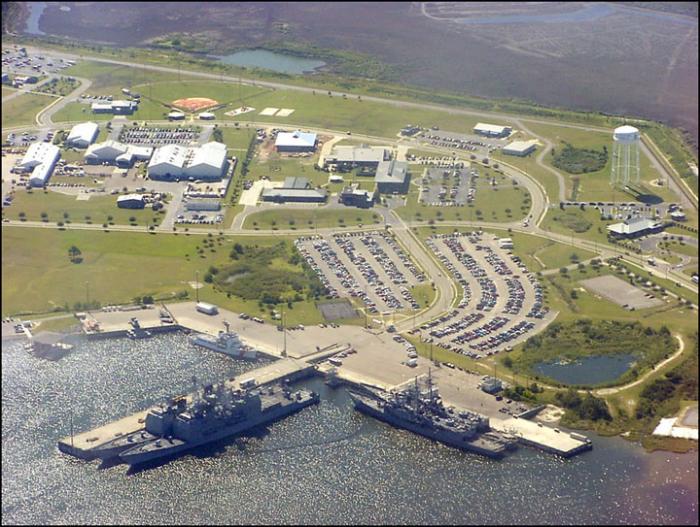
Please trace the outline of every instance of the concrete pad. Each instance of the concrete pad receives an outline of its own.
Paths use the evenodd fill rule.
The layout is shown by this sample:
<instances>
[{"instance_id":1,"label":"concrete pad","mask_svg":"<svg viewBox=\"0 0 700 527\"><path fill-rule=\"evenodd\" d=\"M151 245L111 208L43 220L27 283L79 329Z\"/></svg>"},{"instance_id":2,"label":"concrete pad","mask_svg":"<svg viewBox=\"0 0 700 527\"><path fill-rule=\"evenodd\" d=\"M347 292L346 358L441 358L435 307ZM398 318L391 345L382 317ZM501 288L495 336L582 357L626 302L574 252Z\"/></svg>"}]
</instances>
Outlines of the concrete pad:
<instances>
[{"instance_id":1,"label":"concrete pad","mask_svg":"<svg viewBox=\"0 0 700 527\"><path fill-rule=\"evenodd\" d=\"M643 290L626 282L615 276L607 275L581 281L580 283L589 290L623 307L627 304L630 308L643 309L663 305L662 301L656 298L646 298Z\"/></svg>"},{"instance_id":2,"label":"concrete pad","mask_svg":"<svg viewBox=\"0 0 700 527\"><path fill-rule=\"evenodd\" d=\"M225 115L230 116L235 116L251 112L257 110L255 109L256 108L243 106L227 112L226 111Z\"/></svg>"},{"instance_id":3,"label":"concrete pad","mask_svg":"<svg viewBox=\"0 0 700 527\"><path fill-rule=\"evenodd\" d=\"M293 109L282 108L284 109L280 109L276 116L281 117L286 117L292 114L295 110Z\"/></svg>"},{"instance_id":4,"label":"concrete pad","mask_svg":"<svg viewBox=\"0 0 700 527\"><path fill-rule=\"evenodd\" d=\"M259 115L266 116L274 116L277 112L280 109L278 108L267 107L259 113Z\"/></svg>"},{"instance_id":5,"label":"concrete pad","mask_svg":"<svg viewBox=\"0 0 700 527\"><path fill-rule=\"evenodd\" d=\"M255 181L250 189L242 191L241 196L239 200L239 204L247 206L255 206L257 203L263 190L273 188L279 188L285 183L281 181L258 180Z\"/></svg>"},{"instance_id":6,"label":"concrete pad","mask_svg":"<svg viewBox=\"0 0 700 527\"><path fill-rule=\"evenodd\" d=\"M76 200L82 201L86 201L90 199L91 195L90 193L82 192L78 194L77 193ZM115 199L115 203L116 205L116 201Z\"/></svg>"}]
</instances>

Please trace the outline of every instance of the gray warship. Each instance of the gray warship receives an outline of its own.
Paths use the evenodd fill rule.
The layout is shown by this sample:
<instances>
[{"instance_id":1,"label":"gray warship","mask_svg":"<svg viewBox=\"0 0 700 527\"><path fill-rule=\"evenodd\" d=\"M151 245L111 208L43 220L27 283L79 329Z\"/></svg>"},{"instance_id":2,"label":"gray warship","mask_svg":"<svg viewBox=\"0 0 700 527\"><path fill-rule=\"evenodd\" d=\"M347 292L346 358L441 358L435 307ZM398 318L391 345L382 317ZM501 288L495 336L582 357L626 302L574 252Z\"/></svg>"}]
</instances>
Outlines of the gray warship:
<instances>
[{"instance_id":1,"label":"gray warship","mask_svg":"<svg viewBox=\"0 0 700 527\"><path fill-rule=\"evenodd\" d=\"M429 373L426 379L415 378L415 382L403 389L386 392L367 388L365 393L351 391L350 395L357 410L393 425L441 442L454 447L474 452L494 458L502 458L508 450L516 448L517 438L506 434L491 431L488 418L477 413L465 410L458 411L451 407L445 407L440 399L437 388L433 384Z\"/></svg>"},{"instance_id":2,"label":"gray warship","mask_svg":"<svg viewBox=\"0 0 700 527\"><path fill-rule=\"evenodd\" d=\"M150 409L146 416L144 428L96 446L91 452L94 457L105 459L117 458L131 465L139 464L172 455L230 436L238 434L285 417L319 401L319 396L315 392L304 390L293 392L281 384L245 389L233 389L221 383L217 385L208 385L195 393L191 400L183 396Z\"/></svg>"}]
</instances>

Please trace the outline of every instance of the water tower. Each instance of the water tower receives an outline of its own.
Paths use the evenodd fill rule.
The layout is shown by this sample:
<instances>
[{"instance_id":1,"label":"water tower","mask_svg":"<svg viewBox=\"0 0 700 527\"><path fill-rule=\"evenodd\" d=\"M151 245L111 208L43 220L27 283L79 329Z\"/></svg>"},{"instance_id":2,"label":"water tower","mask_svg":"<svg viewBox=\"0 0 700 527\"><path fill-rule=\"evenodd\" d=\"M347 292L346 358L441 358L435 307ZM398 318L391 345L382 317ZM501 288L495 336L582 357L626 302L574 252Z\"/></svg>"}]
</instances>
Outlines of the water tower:
<instances>
[{"instance_id":1,"label":"water tower","mask_svg":"<svg viewBox=\"0 0 700 527\"><path fill-rule=\"evenodd\" d=\"M611 173L611 185L614 186L626 187L630 184L635 184L639 183L640 176L639 161L639 151L640 133L638 129L629 125L625 125L615 129L613 135L613 143Z\"/></svg>"}]
</instances>

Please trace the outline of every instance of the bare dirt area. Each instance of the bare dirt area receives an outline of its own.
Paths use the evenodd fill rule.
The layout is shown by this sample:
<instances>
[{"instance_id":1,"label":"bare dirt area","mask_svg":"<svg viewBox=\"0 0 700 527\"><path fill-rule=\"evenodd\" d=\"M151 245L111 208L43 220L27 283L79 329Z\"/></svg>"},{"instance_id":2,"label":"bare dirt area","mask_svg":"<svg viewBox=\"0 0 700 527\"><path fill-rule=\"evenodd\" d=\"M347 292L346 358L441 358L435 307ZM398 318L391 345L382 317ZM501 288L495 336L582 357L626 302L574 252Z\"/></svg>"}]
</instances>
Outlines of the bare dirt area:
<instances>
[{"instance_id":1,"label":"bare dirt area","mask_svg":"<svg viewBox=\"0 0 700 527\"><path fill-rule=\"evenodd\" d=\"M205 36L210 52L223 52L238 47L253 47L280 40L369 54L394 67L399 82L490 97L514 97L549 105L636 115L665 121L688 130L697 141L698 41L698 20L692 17L616 4L589 4L582 2L522 3L349 3L296 2L292 3L199 3L194 10L189 3L150 3L130 4L127 10L119 3L103 3L97 11L92 3L73 3L70 12L62 11L57 3L48 5L39 23L41 31L83 40L132 45L177 31Z\"/></svg>"}]
</instances>

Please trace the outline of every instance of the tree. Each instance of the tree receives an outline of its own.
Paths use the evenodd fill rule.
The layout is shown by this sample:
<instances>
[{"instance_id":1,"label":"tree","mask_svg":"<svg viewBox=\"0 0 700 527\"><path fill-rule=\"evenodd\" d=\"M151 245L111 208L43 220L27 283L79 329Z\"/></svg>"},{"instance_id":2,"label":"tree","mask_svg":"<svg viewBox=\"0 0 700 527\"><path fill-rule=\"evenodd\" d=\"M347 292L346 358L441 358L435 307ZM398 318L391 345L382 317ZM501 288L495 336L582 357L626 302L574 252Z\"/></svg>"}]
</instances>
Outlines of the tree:
<instances>
[{"instance_id":1,"label":"tree","mask_svg":"<svg viewBox=\"0 0 700 527\"><path fill-rule=\"evenodd\" d=\"M504 366L508 368L512 368L513 364L513 361L510 356L506 356L502 361Z\"/></svg>"},{"instance_id":2,"label":"tree","mask_svg":"<svg viewBox=\"0 0 700 527\"><path fill-rule=\"evenodd\" d=\"M81 252L79 248L77 246L73 245L68 249L69 258L72 263L78 263L82 262Z\"/></svg>"}]
</instances>

